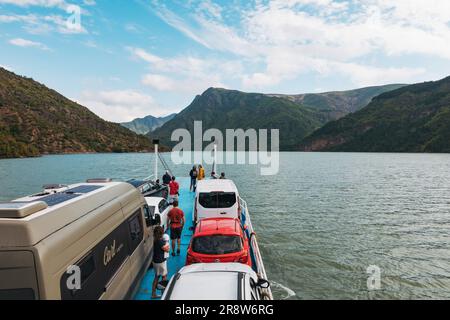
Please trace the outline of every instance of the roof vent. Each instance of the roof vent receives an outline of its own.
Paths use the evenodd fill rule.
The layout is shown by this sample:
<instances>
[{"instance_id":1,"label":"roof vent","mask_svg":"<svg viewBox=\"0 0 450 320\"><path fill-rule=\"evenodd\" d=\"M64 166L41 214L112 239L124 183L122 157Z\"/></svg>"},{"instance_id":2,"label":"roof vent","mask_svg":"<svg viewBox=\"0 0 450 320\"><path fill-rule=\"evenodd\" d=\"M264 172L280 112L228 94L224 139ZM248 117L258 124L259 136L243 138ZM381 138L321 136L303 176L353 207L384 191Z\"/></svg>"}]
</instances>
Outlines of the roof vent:
<instances>
[{"instance_id":1,"label":"roof vent","mask_svg":"<svg viewBox=\"0 0 450 320\"><path fill-rule=\"evenodd\" d=\"M112 179L110 178L97 178L93 179L89 179L85 182L88 183L108 183L112 182Z\"/></svg>"},{"instance_id":2,"label":"roof vent","mask_svg":"<svg viewBox=\"0 0 450 320\"><path fill-rule=\"evenodd\" d=\"M0 218L4 218L17 219L24 218L45 209L49 206L44 202L38 201L36 202L14 202L0 203Z\"/></svg>"},{"instance_id":3,"label":"roof vent","mask_svg":"<svg viewBox=\"0 0 450 320\"><path fill-rule=\"evenodd\" d=\"M64 188L68 187L67 185L59 184L46 184L48 185L44 185L43 188L45 190L52 190Z\"/></svg>"}]
</instances>

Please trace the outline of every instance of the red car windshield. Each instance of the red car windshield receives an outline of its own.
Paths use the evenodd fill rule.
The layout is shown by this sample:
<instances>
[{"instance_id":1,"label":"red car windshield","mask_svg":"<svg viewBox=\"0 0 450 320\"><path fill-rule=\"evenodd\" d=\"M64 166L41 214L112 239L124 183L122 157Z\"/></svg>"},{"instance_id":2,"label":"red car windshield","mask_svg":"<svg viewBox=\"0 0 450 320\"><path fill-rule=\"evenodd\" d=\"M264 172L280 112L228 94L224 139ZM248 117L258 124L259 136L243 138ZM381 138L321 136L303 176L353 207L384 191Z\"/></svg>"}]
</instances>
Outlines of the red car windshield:
<instances>
[{"instance_id":1,"label":"red car windshield","mask_svg":"<svg viewBox=\"0 0 450 320\"><path fill-rule=\"evenodd\" d=\"M193 242L192 247L193 252L201 254L216 255L230 254L240 252L243 250L243 246L241 238L238 236L215 235L211 236L205 236L194 238Z\"/></svg>"}]
</instances>

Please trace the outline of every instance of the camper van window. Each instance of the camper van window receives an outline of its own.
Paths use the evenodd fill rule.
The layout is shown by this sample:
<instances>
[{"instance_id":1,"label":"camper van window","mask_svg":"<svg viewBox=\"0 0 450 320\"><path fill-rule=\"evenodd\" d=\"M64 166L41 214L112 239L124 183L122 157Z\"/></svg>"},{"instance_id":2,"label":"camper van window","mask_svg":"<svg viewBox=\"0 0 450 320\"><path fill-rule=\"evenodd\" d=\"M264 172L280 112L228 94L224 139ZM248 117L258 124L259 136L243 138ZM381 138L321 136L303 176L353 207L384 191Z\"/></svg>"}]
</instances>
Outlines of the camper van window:
<instances>
[{"instance_id":1,"label":"camper van window","mask_svg":"<svg viewBox=\"0 0 450 320\"><path fill-rule=\"evenodd\" d=\"M199 202L201 206L208 209L209 207L210 209L217 208L229 208L233 206L236 202L236 194L234 193L216 192L212 192L210 193L200 193L199 196Z\"/></svg>"},{"instance_id":2,"label":"camper van window","mask_svg":"<svg viewBox=\"0 0 450 320\"><path fill-rule=\"evenodd\" d=\"M143 238L143 230L141 216L141 212L142 211L138 210L129 221L130 237L131 242L130 243L130 254L134 252L138 245L142 242Z\"/></svg>"},{"instance_id":3,"label":"camper van window","mask_svg":"<svg viewBox=\"0 0 450 320\"><path fill-rule=\"evenodd\" d=\"M86 258L80 263L77 265L80 267L81 275L81 284L83 285L95 271L95 262L94 257L92 253L91 252L87 258Z\"/></svg>"},{"instance_id":4,"label":"camper van window","mask_svg":"<svg viewBox=\"0 0 450 320\"><path fill-rule=\"evenodd\" d=\"M97 244L85 258L74 264L80 267L81 271L81 281L82 285L80 290L73 290L67 286L67 280L71 274L67 272L62 273L60 282L61 294L62 300L95 300L100 298L105 291L110 281L130 254L130 249L131 239L130 232L131 220L127 220L106 236ZM141 213L139 209L137 217L140 217Z\"/></svg>"}]
</instances>

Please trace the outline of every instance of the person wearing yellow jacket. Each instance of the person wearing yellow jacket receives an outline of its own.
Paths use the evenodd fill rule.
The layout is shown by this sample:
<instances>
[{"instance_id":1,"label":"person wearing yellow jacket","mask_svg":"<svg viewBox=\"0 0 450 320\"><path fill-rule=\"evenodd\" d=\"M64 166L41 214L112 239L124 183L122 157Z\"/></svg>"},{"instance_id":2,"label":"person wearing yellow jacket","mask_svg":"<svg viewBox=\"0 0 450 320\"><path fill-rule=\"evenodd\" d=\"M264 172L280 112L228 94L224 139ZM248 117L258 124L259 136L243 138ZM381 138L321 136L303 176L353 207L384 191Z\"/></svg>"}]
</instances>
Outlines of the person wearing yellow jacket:
<instances>
[{"instance_id":1,"label":"person wearing yellow jacket","mask_svg":"<svg viewBox=\"0 0 450 320\"><path fill-rule=\"evenodd\" d=\"M205 171L202 165L199 165L199 170L198 179L199 181L204 179L205 177Z\"/></svg>"}]
</instances>

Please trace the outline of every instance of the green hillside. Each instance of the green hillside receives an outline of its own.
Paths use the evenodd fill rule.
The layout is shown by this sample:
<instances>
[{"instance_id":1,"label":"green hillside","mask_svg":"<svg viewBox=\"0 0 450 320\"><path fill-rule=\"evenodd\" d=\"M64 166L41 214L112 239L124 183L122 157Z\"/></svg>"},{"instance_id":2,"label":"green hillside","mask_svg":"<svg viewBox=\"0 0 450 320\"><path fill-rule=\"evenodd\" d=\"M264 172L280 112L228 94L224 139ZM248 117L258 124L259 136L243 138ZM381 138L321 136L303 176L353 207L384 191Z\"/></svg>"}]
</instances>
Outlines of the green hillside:
<instances>
[{"instance_id":1,"label":"green hillside","mask_svg":"<svg viewBox=\"0 0 450 320\"><path fill-rule=\"evenodd\" d=\"M288 98L292 101L305 106L322 112L330 121L340 119L348 114L358 111L369 104L373 98L383 93L395 90L405 86L404 84L393 84L389 85L369 87L346 91L340 91L321 93L308 94L290 95L274 95L276 96Z\"/></svg>"},{"instance_id":2,"label":"green hillside","mask_svg":"<svg viewBox=\"0 0 450 320\"><path fill-rule=\"evenodd\" d=\"M22 157L37 156L45 154L91 152L123 152L146 151L151 150L152 146L146 137L138 135L119 125L105 121L97 116L86 108L69 100L58 93L31 79L16 75L0 67L0 158Z\"/></svg>"},{"instance_id":3,"label":"green hillside","mask_svg":"<svg viewBox=\"0 0 450 320\"><path fill-rule=\"evenodd\" d=\"M193 134L194 121L202 121L204 130L211 128L217 128L223 132L227 129L247 129L251 128L258 129L280 129L280 149L285 150L292 150L302 138L323 125L326 120L320 113L284 98L272 97L267 95L254 93L247 93L222 89L210 88L200 96L196 97L190 105L173 119L160 128L149 134L153 138L159 137L165 145L174 146L170 139L173 131L180 128L186 128Z\"/></svg>"},{"instance_id":4,"label":"green hillside","mask_svg":"<svg viewBox=\"0 0 450 320\"><path fill-rule=\"evenodd\" d=\"M305 139L298 149L309 151L344 151L367 152L450 152L450 77L439 81L423 83L409 86L383 94L374 99L372 103L358 112L349 115L337 121L329 123Z\"/></svg>"}]
</instances>

